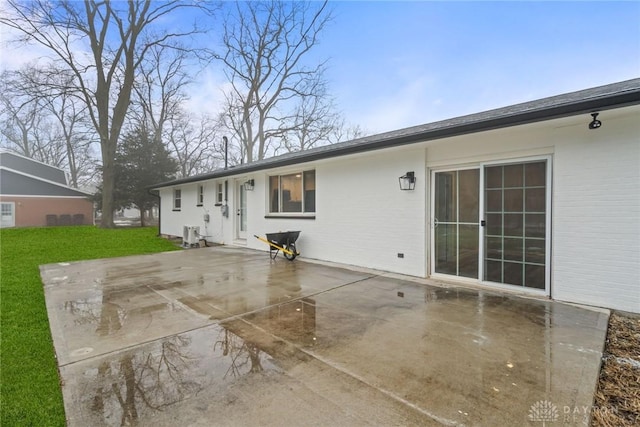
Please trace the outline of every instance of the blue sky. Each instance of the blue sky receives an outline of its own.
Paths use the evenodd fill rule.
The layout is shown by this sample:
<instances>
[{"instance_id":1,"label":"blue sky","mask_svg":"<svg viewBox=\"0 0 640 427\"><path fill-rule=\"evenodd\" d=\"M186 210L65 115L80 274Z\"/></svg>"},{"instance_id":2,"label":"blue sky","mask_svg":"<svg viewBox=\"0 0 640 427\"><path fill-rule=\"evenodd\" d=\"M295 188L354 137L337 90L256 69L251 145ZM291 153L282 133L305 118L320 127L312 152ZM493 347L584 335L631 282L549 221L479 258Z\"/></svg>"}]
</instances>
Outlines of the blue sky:
<instances>
[{"instance_id":1,"label":"blue sky","mask_svg":"<svg viewBox=\"0 0 640 427\"><path fill-rule=\"evenodd\" d=\"M359 125L370 134L407 127L632 78L640 77L640 1L626 2L523 2L330 1L334 16L311 60L329 60L328 80L338 108L350 123ZM226 81L218 63L199 75L191 89L189 107L196 112L217 113ZM13 68L42 54L39 48L12 50L4 45L0 67ZM211 47L217 35L213 33L207 41Z\"/></svg>"},{"instance_id":2,"label":"blue sky","mask_svg":"<svg viewBox=\"0 0 640 427\"><path fill-rule=\"evenodd\" d=\"M330 57L328 77L338 105L349 121L375 133L410 126L623 80L640 77L640 2L331 2L335 17L323 37L316 54L320 58Z\"/></svg>"}]
</instances>

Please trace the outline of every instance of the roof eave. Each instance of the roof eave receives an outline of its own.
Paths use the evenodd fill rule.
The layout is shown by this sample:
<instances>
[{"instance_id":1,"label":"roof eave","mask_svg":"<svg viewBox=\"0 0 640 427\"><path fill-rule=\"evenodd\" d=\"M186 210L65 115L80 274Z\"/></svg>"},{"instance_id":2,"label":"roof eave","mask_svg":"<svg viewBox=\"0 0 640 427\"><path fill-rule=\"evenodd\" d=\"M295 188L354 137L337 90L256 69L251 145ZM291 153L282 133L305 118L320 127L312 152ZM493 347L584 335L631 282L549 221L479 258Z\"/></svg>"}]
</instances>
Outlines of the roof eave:
<instances>
[{"instance_id":1,"label":"roof eave","mask_svg":"<svg viewBox=\"0 0 640 427\"><path fill-rule=\"evenodd\" d=\"M434 128L405 135L384 137L368 143L339 146L335 146L330 150L299 152L300 155L270 158L268 162L259 162L246 164L206 174L156 184L148 188L156 190L167 187L189 183L249 173L267 169L282 167L330 158L422 142L504 128L571 116L640 104L640 89L634 89L624 92L604 95L572 102L496 116L488 119L480 119L466 123ZM453 120L462 120L464 116Z\"/></svg>"}]
</instances>

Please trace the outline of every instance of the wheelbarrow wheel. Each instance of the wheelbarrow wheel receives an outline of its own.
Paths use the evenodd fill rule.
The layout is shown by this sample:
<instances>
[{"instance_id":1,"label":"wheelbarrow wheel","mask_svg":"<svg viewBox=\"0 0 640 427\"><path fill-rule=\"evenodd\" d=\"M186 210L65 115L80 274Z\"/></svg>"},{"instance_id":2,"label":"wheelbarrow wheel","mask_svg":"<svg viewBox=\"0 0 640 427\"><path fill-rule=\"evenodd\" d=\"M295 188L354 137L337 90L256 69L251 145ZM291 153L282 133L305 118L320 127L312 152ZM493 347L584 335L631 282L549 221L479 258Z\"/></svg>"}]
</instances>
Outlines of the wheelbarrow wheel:
<instances>
[{"instance_id":1,"label":"wheelbarrow wheel","mask_svg":"<svg viewBox=\"0 0 640 427\"><path fill-rule=\"evenodd\" d=\"M291 261L292 261L296 258L297 254L296 248L294 243L289 243L286 248L287 250L291 252L292 253L283 252L285 258Z\"/></svg>"}]
</instances>

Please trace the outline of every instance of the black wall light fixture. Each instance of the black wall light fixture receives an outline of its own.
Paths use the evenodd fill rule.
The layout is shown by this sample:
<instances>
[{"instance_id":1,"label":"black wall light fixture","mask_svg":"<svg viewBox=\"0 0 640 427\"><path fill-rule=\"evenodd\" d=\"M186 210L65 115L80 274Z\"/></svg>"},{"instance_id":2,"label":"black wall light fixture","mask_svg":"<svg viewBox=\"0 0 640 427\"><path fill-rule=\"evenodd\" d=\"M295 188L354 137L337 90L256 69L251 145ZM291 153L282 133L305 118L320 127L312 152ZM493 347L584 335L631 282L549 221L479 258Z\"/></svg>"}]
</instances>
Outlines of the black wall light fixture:
<instances>
[{"instance_id":1,"label":"black wall light fixture","mask_svg":"<svg viewBox=\"0 0 640 427\"><path fill-rule=\"evenodd\" d=\"M593 118L593 119L589 124L589 129L597 129L601 127L602 126L602 122L596 118L600 114L598 113L591 113L591 115Z\"/></svg>"},{"instance_id":2,"label":"black wall light fixture","mask_svg":"<svg viewBox=\"0 0 640 427\"><path fill-rule=\"evenodd\" d=\"M416 179L415 174L413 171L409 171L404 175L400 177L399 176L399 181L400 189L403 190L414 190L415 188Z\"/></svg>"},{"instance_id":3,"label":"black wall light fixture","mask_svg":"<svg viewBox=\"0 0 640 427\"><path fill-rule=\"evenodd\" d=\"M250 179L244 183L244 189L247 191L253 191L254 187L254 179Z\"/></svg>"}]
</instances>

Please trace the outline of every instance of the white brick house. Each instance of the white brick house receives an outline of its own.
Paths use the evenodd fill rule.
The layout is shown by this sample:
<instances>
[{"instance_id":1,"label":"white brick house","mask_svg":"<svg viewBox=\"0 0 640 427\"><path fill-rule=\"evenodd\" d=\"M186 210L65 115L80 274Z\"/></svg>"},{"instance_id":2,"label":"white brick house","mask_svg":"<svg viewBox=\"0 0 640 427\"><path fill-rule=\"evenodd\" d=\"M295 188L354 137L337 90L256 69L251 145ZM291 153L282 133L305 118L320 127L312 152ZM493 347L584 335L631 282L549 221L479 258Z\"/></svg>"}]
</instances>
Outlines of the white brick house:
<instances>
[{"instance_id":1,"label":"white brick house","mask_svg":"<svg viewBox=\"0 0 640 427\"><path fill-rule=\"evenodd\" d=\"M196 225L210 241L264 250L268 247L252 236L278 231L302 230L297 247L305 257L454 282L477 284L545 296L560 300L640 313L640 78L563 95L290 154L155 186L161 198L161 234L182 236L184 225ZM398 179L411 171L416 178L414 190L401 190ZM591 130L594 111L603 126ZM246 181L253 181L253 191L244 190Z\"/></svg>"}]
</instances>

